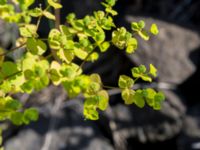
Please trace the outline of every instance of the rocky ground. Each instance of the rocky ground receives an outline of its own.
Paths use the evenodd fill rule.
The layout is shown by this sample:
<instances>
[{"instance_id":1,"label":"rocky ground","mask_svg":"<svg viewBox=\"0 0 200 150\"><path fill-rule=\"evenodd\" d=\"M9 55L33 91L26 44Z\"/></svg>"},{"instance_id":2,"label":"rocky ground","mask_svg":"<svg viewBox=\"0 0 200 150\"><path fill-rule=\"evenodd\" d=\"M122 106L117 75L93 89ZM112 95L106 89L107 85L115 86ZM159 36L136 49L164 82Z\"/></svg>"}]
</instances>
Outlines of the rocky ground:
<instances>
[{"instance_id":1,"label":"rocky ground","mask_svg":"<svg viewBox=\"0 0 200 150\"><path fill-rule=\"evenodd\" d=\"M139 48L135 54L127 56L123 53L116 50L112 49L106 54L102 55L101 59L93 64L87 64L85 67L85 73L98 72L103 76L103 81L111 85L117 82L118 75L124 73L128 74L130 68L137 65L153 63L159 69L159 75L155 82L149 85L139 85L143 87L149 86L165 92L166 100L161 111L154 111L148 108L140 109L134 106L125 106L118 93L114 91L108 91L112 94L110 102L110 108L104 113L102 113L99 121L84 121L82 114L82 101L80 98L64 102L66 95L61 87L55 87L51 86L38 94L28 95L19 95L23 101L28 101L28 105L34 105L38 107L41 113L39 121L23 127L13 127L11 124L9 130L4 133L5 139L5 150L95 150L125 150L152 149L156 150L160 149L187 150L191 150L200 149L200 98L198 93L200 84L200 48L199 23L200 17L198 9L200 8L200 2L196 0L171 0L167 1L161 0L157 2L150 0L119 0L117 8L121 15L117 18L118 24L129 27L130 21L145 20L147 25L153 22L159 25L160 30L160 34L156 37L147 42L139 39ZM65 5L67 12L76 11L80 16L100 7L99 5L91 0L84 0L84 8L82 0L77 0ZM5 24L0 23L0 42L3 47L12 47L13 36L10 36L10 29L4 30ZM42 35L49 31L41 30Z\"/></svg>"}]
</instances>

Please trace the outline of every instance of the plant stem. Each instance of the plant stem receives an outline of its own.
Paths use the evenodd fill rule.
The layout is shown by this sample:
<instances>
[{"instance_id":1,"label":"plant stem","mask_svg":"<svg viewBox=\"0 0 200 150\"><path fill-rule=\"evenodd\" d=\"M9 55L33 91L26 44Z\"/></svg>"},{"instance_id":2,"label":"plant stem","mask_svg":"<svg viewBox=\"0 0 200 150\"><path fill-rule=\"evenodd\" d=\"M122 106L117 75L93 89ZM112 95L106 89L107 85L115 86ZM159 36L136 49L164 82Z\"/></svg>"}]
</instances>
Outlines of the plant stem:
<instances>
[{"instance_id":1,"label":"plant stem","mask_svg":"<svg viewBox=\"0 0 200 150\"><path fill-rule=\"evenodd\" d=\"M59 29L60 23L61 25L60 16L60 9L55 9L55 18L56 16L55 27L57 29ZM59 3L61 3L61 0L56 1Z\"/></svg>"},{"instance_id":2,"label":"plant stem","mask_svg":"<svg viewBox=\"0 0 200 150\"><path fill-rule=\"evenodd\" d=\"M19 72L16 72L10 75L5 77L4 80L6 80L20 73L22 73L22 71L17 71Z\"/></svg>"},{"instance_id":3,"label":"plant stem","mask_svg":"<svg viewBox=\"0 0 200 150\"><path fill-rule=\"evenodd\" d=\"M81 69L86 62L87 60L94 51L92 51L89 53L88 54L81 64L77 70L77 72Z\"/></svg>"},{"instance_id":4,"label":"plant stem","mask_svg":"<svg viewBox=\"0 0 200 150\"><path fill-rule=\"evenodd\" d=\"M43 41L48 41L48 38L37 38Z\"/></svg>"},{"instance_id":5,"label":"plant stem","mask_svg":"<svg viewBox=\"0 0 200 150\"><path fill-rule=\"evenodd\" d=\"M104 85L102 83L102 87L109 89L119 89L119 87L110 86Z\"/></svg>"},{"instance_id":6,"label":"plant stem","mask_svg":"<svg viewBox=\"0 0 200 150\"><path fill-rule=\"evenodd\" d=\"M0 54L0 56L4 56L15 51L16 50L24 46L25 45L27 44L25 43L24 43L21 45L11 49L8 51L4 53Z\"/></svg>"},{"instance_id":7,"label":"plant stem","mask_svg":"<svg viewBox=\"0 0 200 150\"><path fill-rule=\"evenodd\" d=\"M39 16L36 26L37 30L38 30L41 20L43 16L43 14L40 16ZM51 7L48 5L45 6L47 7L43 10L46 11Z\"/></svg>"},{"instance_id":8,"label":"plant stem","mask_svg":"<svg viewBox=\"0 0 200 150\"><path fill-rule=\"evenodd\" d=\"M47 59L48 59L52 57L52 53L51 53L44 58Z\"/></svg>"},{"instance_id":9,"label":"plant stem","mask_svg":"<svg viewBox=\"0 0 200 150\"><path fill-rule=\"evenodd\" d=\"M7 80L12 77L20 73L22 73L22 71L17 71L19 72L16 72L8 76L4 77L4 78L0 83L1 85L5 79L6 80Z\"/></svg>"},{"instance_id":10,"label":"plant stem","mask_svg":"<svg viewBox=\"0 0 200 150\"><path fill-rule=\"evenodd\" d=\"M138 76L134 81L134 84L139 78Z\"/></svg>"},{"instance_id":11,"label":"plant stem","mask_svg":"<svg viewBox=\"0 0 200 150\"><path fill-rule=\"evenodd\" d=\"M54 13L56 18L55 23L55 28L59 30L60 22L60 9L55 9ZM55 50L53 49L51 49L51 51L53 58L59 62L61 62L57 55ZM56 1L59 3L62 1L60 0Z\"/></svg>"},{"instance_id":12,"label":"plant stem","mask_svg":"<svg viewBox=\"0 0 200 150\"><path fill-rule=\"evenodd\" d=\"M36 32L38 29L43 15L42 15L40 16L39 17L37 21L36 28Z\"/></svg>"}]
</instances>

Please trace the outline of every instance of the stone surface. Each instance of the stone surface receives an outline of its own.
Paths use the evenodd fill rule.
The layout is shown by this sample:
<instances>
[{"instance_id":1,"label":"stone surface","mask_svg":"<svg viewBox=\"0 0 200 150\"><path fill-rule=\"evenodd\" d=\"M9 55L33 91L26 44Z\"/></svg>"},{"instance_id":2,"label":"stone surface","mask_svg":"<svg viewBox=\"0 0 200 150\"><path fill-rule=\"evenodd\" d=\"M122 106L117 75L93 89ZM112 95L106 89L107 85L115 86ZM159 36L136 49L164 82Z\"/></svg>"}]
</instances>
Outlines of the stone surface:
<instances>
[{"instance_id":1,"label":"stone surface","mask_svg":"<svg viewBox=\"0 0 200 150\"><path fill-rule=\"evenodd\" d=\"M12 25L7 24L1 20L0 21L0 47L7 48L12 41L16 36L16 32L14 32L13 27Z\"/></svg>"},{"instance_id":2,"label":"stone surface","mask_svg":"<svg viewBox=\"0 0 200 150\"><path fill-rule=\"evenodd\" d=\"M30 129L28 129L28 130L20 132L19 134L11 139L6 143L5 148L7 150L19 150L17 149L24 150L39 150L40 148L40 147L42 140L40 135L36 132Z\"/></svg>"},{"instance_id":3,"label":"stone surface","mask_svg":"<svg viewBox=\"0 0 200 150\"><path fill-rule=\"evenodd\" d=\"M115 121L118 134L125 138L125 139L132 138L134 138L133 137L137 139L141 142L148 142L163 141L171 138L177 135L182 129L183 123L183 119L185 115L186 108L185 107L178 96L174 93L169 91L165 91L166 99L166 100L163 104L162 109L159 111L152 110L151 108L147 107L141 109L137 107L133 104L134 105L127 106L120 104L117 105L112 108L112 114L108 113L107 115Z\"/></svg>"},{"instance_id":4,"label":"stone surface","mask_svg":"<svg viewBox=\"0 0 200 150\"><path fill-rule=\"evenodd\" d=\"M145 20L147 28L150 28L150 23L156 23L160 30L159 36L153 37L147 42L138 37L139 43L139 47L137 51L133 54L129 56L132 61L138 65L143 64L148 65L151 63L155 65L158 69L159 79L164 82L179 84L183 82L186 79L192 74L193 74L195 70L195 66L192 62L189 57L190 53L197 48L200 47L200 38L197 33L190 30L174 24L150 18L138 17L127 16L126 19L129 23L133 21Z\"/></svg>"},{"instance_id":5,"label":"stone surface","mask_svg":"<svg viewBox=\"0 0 200 150\"><path fill-rule=\"evenodd\" d=\"M114 150L113 146L110 143L108 139L104 137L99 128L94 124L96 122L84 121L82 114L82 103L78 100L74 100L70 106L56 112L53 117L40 117L39 121L23 128L17 135L8 140L5 144L5 149L8 150L81 150L79 149L86 150Z\"/></svg>"},{"instance_id":6,"label":"stone surface","mask_svg":"<svg viewBox=\"0 0 200 150\"><path fill-rule=\"evenodd\" d=\"M182 132L177 141L177 144L180 150L196 150L200 149L200 105L196 105L196 106L189 108L188 111L187 115L184 119L183 128Z\"/></svg>"}]
</instances>

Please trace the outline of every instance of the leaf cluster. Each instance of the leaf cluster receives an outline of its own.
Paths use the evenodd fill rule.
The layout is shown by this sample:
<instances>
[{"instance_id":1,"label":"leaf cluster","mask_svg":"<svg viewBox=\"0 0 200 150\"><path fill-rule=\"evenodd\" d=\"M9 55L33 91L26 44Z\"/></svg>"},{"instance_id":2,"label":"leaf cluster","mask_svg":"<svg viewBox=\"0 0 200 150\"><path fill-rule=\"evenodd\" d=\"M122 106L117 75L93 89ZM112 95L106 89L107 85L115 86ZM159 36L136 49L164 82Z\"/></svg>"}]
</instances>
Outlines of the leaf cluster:
<instances>
[{"instance_id":1,"label":"leaf cluster","mask_svg":"<svg viewBox=\"0 0 200 150\"><path fill-rule=\"evenodd\" d=\"M6 56L6 50L0 49L0 120L10 119L15 125L27 124L31 121L36 121L38 117L37 109L33 108L24 109L20 101L12 98L12 95L18 93L26 93L30 94L42 90L50 84L54 84L55 86L62 85L70 98L82 95L84 98L83 114L85 119L95 120L99 119L99 111L105 111L109 104L109 94L105 89L100 77L97 73L89 74L83 74L83 65L87 62L93 62L99 59L99 53L105 53L112 45L121 50L125 50L126 53L130 54L135 52L138 46L136 34L145 40L149 39L150 35L157 35L159 32L156 24L152 24L148 32L146 31L144 21L134 22L131 25L131 32L124 27L117 27L114 22L114 17L119 13L112 8L116 4L116 0L105 0L102 4L105 10L94 11L92 15L87 15L82 18L77 18L74 13L69 13L66 17L66 23L55 27L51 29L47 37L42 39L37 32L42 18L44 17L52 21L57 22L56 16L52 13L50 8L57 10L62 8L62 5L55 0L47 0L47 4L46 8L38 7L32 8L30 7L36 0L13 0L12 3L8 3L7 0L0 0L0 18L10 23L15 23L19 28L20 38L16 41L24 41L17 49L24 49L23 55L17 60L11 60L7 61ZM130 104L134 103L139 107L144 107L145 103L157 110L161 108L161 104L164 99L164 95L160 92L148 88L135 90L132 89L135 83L139 78L145 81L151 82L153 77L157 77L157 70L151 63L148 72L144 65L137 67L131 68L132 78L122 74L119 78L119 87L122 91L122 97L126 104ZM38 20L36 24L31 23L34 17ZM107 31L111 32L111 38L106 37ZM81 63L77 63L76 59L80 59ZM16 7L20 8L19 11Z\"/></svg>"},{"instance_id":2,"label":"leaf cluster","mask_svg":"<svg viewBox=\"0 0 200 150\"><path fill-rule=\"evenodd\" d=\"M142 108L145 106L145 103L149 106L156 110L157 110L161 109L161 105L163 101L165 98L163 93L161 92L157 92L153 89L152 88L133 90L133 88L135 83L139 78L145 81L151 82L152 81L152 77L156 77L157 75L157 71L155 67L151 64L150 63L149 70L148 72L146 68L144 65L140 65L139 67L134 67L131 69L132 75L132 77L127 76L125 75L121 75L119 79L118 84L121 89L122 93L121 93L123 101L124 99L125 104L134 104L139 107Z\"/></svg>"}]
</instances>

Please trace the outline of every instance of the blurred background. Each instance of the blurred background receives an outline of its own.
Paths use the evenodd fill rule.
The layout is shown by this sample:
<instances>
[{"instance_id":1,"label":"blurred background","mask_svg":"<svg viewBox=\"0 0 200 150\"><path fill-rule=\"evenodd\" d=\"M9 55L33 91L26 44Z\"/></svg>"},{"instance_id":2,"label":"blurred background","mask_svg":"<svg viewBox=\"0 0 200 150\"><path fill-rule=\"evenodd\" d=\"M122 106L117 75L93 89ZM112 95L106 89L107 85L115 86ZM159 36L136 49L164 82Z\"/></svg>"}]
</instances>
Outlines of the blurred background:
<instances>
[{"instance_id":1,"label":"blurred background","mask_svg":"<svg viewBox=\"0 0 200 150\"><path fill-rule=\"evenodd\" d=\"M200 149L200 58L200 0L119 0L114 8L119 12L115 22L119 26L124 26L130 29L130 22L135 21L144 20L148 28L152 22L157 24L160 30L159 35L152 38L147 42L139 38L139 49L133 54L128 56L122 51L112 48L106 53L102 55L98 61L93 64L87 63L84 68L86 74L96 72L102 75L102 79L106 85L115 86L120 74L130 74L130 68L143 64L147 65L151 63L155 65L158 69L158 77L152 84L146 84L139 82L138 86L142 88L149 87L164 91L166 96L166 100L163 104L163 108L159 111L155 111L147 107L140 109L133 105L129 106L124 105L119 93L111 89L109 92L111 96L110 103L110 107L105 113L101 113L99 121L85 121L82 114L83 101L79 99L75 99L68 101L62 101L66 98L66 94L61 87L50 86L42 91L31 95L23 94L17 95L26 106L35 106L39 109L41 114L39 121L26 126L17 127L7 123L3 134L4 140L5 150L137 150L141 149L168 150L196 150ZM61 0L64 7L61 13L61 19L64 23L66 14L70 12L75 12L78 17L84 17L87 13L91 14L95 10L103 9L99 0ZM13 46L18 34L15 26L0 21L0 46L9 49ZM43 37L46 37L49 30L48 22L43 19L38 33ZM38 0L36 4L43 3L43 0Z\"/></svg>"}]
</instances>

